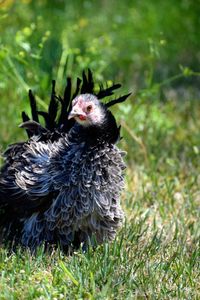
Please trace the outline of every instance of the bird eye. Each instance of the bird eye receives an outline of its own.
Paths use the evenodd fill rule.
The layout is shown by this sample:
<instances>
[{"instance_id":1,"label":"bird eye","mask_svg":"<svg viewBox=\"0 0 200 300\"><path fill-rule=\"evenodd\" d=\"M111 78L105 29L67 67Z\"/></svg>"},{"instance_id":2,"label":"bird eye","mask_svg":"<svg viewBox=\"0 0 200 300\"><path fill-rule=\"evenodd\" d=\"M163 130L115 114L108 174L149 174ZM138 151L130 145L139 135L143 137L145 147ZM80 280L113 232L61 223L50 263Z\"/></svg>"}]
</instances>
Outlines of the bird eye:
<instances>
[{"instance_id":1,"label":"bird eye","mask_svg":"<svg viewBox=\"0 0 200 300\"><path fill-rule=\"evenodd\" d=\"M88 105L86 109L87 109L87 112L91 112L92 108L92 105Z\"/></svg>"}]
</instances>

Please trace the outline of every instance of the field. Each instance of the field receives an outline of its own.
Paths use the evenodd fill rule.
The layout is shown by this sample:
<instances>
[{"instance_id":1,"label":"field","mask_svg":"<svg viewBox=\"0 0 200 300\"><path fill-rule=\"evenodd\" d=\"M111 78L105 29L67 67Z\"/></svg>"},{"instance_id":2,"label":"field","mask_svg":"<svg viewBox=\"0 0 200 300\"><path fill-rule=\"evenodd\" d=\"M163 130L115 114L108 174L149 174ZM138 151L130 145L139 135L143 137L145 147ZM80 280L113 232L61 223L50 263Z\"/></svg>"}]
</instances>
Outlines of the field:
<instances>
[{"instance_id":1,"label":"field","mask_svg":"<svg viewBox=\"0 0 200 300\"><path fill-rule=\"evenodd\" d=\"M0 106L0 149L2 153L8 144L25 139L25 134L17 127L21 122L21 110L29 111L27 92L30 87L37 94L39 106L44 109L50 94L52 78L57 80L56 90L61 94L64 88L66 76L79 77L83 69L92 68L97 83L106 82L109 86L112 81L124 84L121 93L133 92L130 98L126 103L116 106L113 112L122 128L123 138L118 146L127 152L126 186L122 196L122 204L126 216L125 221L114 242L102 245L85 253L78 251L72 256L66 256L57 248L51 253L45 253L41 247L34 256L27 250L19 248L15 253L5 246L0 249L0 300L23 299L185 299L200 299L200 97L199 88L200 64L199 1L156 1L110 1L76 1L67 3L60 0L56 4L50 1L8 1L0 4L0 89L1 93Z\"/></svg>"}]
</instances>

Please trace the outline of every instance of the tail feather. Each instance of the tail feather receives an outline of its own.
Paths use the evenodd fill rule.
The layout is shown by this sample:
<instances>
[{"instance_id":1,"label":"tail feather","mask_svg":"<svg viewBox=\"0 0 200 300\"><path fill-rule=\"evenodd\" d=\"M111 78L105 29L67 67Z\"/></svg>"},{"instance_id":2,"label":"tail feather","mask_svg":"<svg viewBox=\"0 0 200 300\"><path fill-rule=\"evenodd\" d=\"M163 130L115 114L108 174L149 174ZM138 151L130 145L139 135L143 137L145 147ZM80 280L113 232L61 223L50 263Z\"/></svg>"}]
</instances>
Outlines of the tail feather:
<instances>
[{"instance_id":1,"label":"tail feather","mask_svg":"<svg viewBox=\"0 0 200 300\"><path fill-rule=\"evenodd\" d=\"M92 73L90 69L88 69L88 73L87 76L84 70L82 73L82 80L83 80L82 82L81 93L87 93L94 94L94 84L93 77Z\"/></svg>"},{"instance_id":2,"label":"tail feather","mask_svg":"<svg viewBox=\"0 0 200 300\"><path fill-rule=\"evenodd\" d=\"M106 105L106 107L108 107L112 106L118 103L124 102L131 94L132 93L129 93L116 99L112 100L104 105Z\"/></svg>"},{"instance_id":3,"label":"tail feather","mask_svg":"<svg viewBox=\"0 0 200 300\"><path fill-rule=\"evenodd\" d=\"M31 90L29 90L29 96L31 108L32 115L32 119L37 122L39 122L37 108L37 104L34 96Z\"/></svg>"},{"instance_id":4,"label":"tail feather","mask_svg":"<svg viewBox=\"0 0 200 300\"><path fill-rule=\"evenodd\" d=\"M91 91L93 92L94 90L94 83L92 71L89 69L88 70L88 85Z\"/></svg>"},{"instance_id":5,"label":"tail feather","mask_svg":"<svg viewBox=\"0 0 200 300\"><path fill-rule=\"evenodd\" d=\"M53 131L56 126L56 119L58 111L58 101L56 96L55 87L55 80L53 80L52 83L52 89L51 98L48 110L49 119L48 122L49 120L49 125L48 129Z\"/></svg>"},{"instance_id":6,"label":"tail feather","mask_svg":"<svg viewBox=\"0 0 200 300\"><path fill-rule=\"evenodd\" d=\"M77 78L76 89L73 95L72 99L74 99L79 93L82 80L79 78ZM71 103L70 104L71 106Z\"/></svg>"},{"instance_id":7,"label":"tail feather","mask_svg":"<svg viewBox=\"0 0 200 300\"><path fill-rule=\"evenodd\" d=\"M52 128L51 127L51 123L50 116L48 112L40 111L38 111L38 113L41 117L42 116L45 121L45 127L48 129Z\"/></svg>"},{"instance_id":8,"label":"tail feather","mask_svg":"<svg viewBox=\"0 0 200 300\"><path fill-rule=\"evenodd\" d=\"M78 94L85 93L90 93L96 95L98 99L102 100L107 97L114 95L117 89L121 88L121 84L114 84L109 87L104 87L102 83L99 86L99 91L95 92L95 85L92 72L89 68L87 72L83 71L81 79L77 78L75 89L74 93L72 93L72 82L70 77L67 78L67 82L64 93L64 96L62 97L56 95L55 86L55 80L52 81L52 88L51 97L48 109L48 112L40 111L37 110L37 106L35 98L31 90L29 90L29 95L31 110L32 117L33 121L39 123L39 116L43 117L45 121L45 126L48 131L54 133L56 130L56 137L60 137L59 136L58 132L68 132L74 124L74 119L68 120L67 117L71 109L72 101ZM124 102L130 95L130 93L117 98L110 101L105 104L108 108L118 103ZM29 116L24 112L22 112L22 117L24 123L30 120ZM29 138L37 133L32 132L25 127ZM58 115L59 107L59 103L61 107L60 112Z\"/></svg>"},{"instance_id":9,"label":"tail feather","mask_svg":"<svg viewBox=\"0 0 200 300\"><path fill-rule=\"evenodd\" d=\"M22 121L25 122L29 121L30 119L27 114L23 111L22 114ZM29 138L33 135L32 134L29 130L26 129L27 134Z\"/></svg>"},{"instance_id":10,"label":"tail feather","mask_svg":"<svg viewBox=\"0 0 200 300\"><path fill-rule=\"evenodd\" d=\"M110 87L104 89L103 85L100 85L100 90L98 94L97 95L98 99L102 99L109 96L113 95L115 90L120 88L121 86L121 84L115 84Z\"/></svg>"},{"instance_id":11,"label":"tail feather","mask_svg":"<svg viewBox=\"0 0 200 300\"><path fill-rule=\"evenodd\" d=\"M90 93L91 93L91 90L89 88L88 81L85 71L83 71L82 74L82 81L81 94Z\"/></svg>"},{"instance_id":12,"label":"tail feather","mask_svg":"<svg viewBox=\"0 0 200 300\"><path fill-rule=\"evenodd\" d=\"M71 88L72 90L71 78L68 77L67 80L67 84L64 92L64 96L63 100L61 97L60 99L62 99L61 101L61 111L60 116L58 122L58 127L59 127L63 124L65 123L66 118L68 111L69 106L71 101Z\"/></svg>"}]
</instances>

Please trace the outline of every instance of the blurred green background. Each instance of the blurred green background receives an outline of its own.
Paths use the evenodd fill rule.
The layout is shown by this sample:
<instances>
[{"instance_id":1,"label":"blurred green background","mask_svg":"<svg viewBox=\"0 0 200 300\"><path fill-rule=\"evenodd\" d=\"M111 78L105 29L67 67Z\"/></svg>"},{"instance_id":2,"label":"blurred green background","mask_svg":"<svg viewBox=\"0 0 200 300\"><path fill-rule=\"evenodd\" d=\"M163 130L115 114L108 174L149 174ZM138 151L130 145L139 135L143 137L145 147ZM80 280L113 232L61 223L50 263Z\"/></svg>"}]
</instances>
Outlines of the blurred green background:
<instances>
[{"instance_id":1,"label":"blurred green background","mask_svg":"<svg viewBox=\"0 0 200 300\"><path fill-rule=\"evenodd\" d=\"M200 8L199 1L186 0L176 1L172 0L160 1L127 1L47 1L43 0L37 1L26 0L18 1L6 0L0 2L0 97L1 104L0 125L1 129L0 144L4 149L8 143L25 138L25 134L17 126L21 121L21 110L29 111L27 96L27 92L30 87L39 97L39 107L44 108L49 98L52 79L56 79L57 94L62 94L64 89L67 75L75 79L80 76L83 69L92 68L97 83L105 82L109 85L111 81L123 83L122 94L132 90L132 96L126 105L119 105L115 110L115 115L122 123L124 139L123 146L128 152L128 159L143 161L145 155L151 161L155 162L161 149L165 149L162 154L167 157L182 150L182 142L186 143L188 154L198 147L198 134L196 130L192 135L190 130L195 128L193 123L198 119L199 99L200 25ZM174 142L173 147L167 147L173 135ZM134 155L134 151L142 155ZM184 129L189 126L188 130Z\"/></svg>"}]
</instances>

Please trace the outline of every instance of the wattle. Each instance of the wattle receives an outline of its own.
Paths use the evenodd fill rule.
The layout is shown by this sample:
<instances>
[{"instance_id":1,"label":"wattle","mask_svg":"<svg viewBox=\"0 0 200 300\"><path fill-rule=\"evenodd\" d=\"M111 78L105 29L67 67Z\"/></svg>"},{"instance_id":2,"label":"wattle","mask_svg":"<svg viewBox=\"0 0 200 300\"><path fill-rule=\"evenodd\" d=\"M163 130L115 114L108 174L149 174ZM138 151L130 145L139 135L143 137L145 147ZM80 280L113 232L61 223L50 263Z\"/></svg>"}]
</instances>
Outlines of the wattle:
<instances>
[{"instance_id":1,"label":"wattle","mask_svg":"<svg viewBox=\"0 0 200 300\"><path fill-rule=\"evenodd\" d=\"M77 117L81 120L86 120L86 117L84 115L80 115Z\"/></svg>"}]
</instances>

